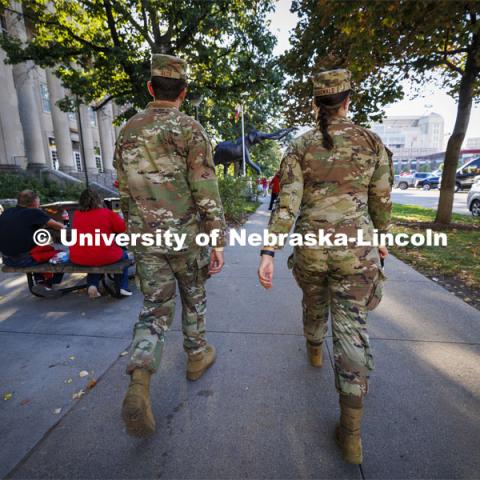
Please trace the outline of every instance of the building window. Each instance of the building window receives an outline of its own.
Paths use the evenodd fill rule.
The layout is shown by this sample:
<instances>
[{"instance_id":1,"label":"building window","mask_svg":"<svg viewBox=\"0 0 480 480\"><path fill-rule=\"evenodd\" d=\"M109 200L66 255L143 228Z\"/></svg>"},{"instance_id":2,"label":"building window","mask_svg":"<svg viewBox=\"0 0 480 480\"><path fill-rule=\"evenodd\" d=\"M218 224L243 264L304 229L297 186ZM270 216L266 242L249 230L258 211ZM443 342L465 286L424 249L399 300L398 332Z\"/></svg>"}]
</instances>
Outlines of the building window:
<instances>
[{"instance_id":1,"label":"building window","mask_svg":"<svg viewBox=\"0 0 480 480\"><path fill-rule=\"evenodd\" d=\"M51 149L50 151L51 155L52 166L54 170L59 170L59 166L58 155L56 150Z\"/></svg>"},{"instance_id":2,"label":"building window","mask_svg":"<svg viewBox=\"0 0 480 480\"><path fill-rule=\"evenodd\" d=\"M50 104L49 93L47 85L41 82L40 86L40 90L42 105L43 112L47 113L51 113L51 108Z\"/></svg>"},{"instance_id":3,"label":"building window","mask_svg":"<svg viewBox=\"0 0 480 480\"><path fill-rule=\"evenodd\" d=\"M103 172L104 171L103 166L103 164L101 156L97 155L95 156L96 166L99 172Z\"/></svg>"},{"instance_id":4,"label":"building window","mask_svg":"<svg viewBox=\"0 0 480 480\"><path fill-rule=\"evenodd\" d=\"M73 152L75 166L77 171L80 172L82 171L82 163L81 156L80 152L76 151Z\"/></svg>"},{"instance_id":5,"label":"building window","mask_svg":"<svg viewBox=\"0 0 480 480\"><path fill-rule=\"evenodd\" d=\"M75 111L70 111L69 110L68 115L69 120L74 121L78 120L77 119L77 115Z\"/></svg>"},{"instance_id":6,"label":"building window","mask_svg":"<svg viewBox=\"0 0 480 480\"><path fill-rule=\"evenodd\" d=\"M90 122L92 127L97 127L97 118L96 111L94 111L90 106L88 110L89 110Z\"/></svg>"}]
</instances>

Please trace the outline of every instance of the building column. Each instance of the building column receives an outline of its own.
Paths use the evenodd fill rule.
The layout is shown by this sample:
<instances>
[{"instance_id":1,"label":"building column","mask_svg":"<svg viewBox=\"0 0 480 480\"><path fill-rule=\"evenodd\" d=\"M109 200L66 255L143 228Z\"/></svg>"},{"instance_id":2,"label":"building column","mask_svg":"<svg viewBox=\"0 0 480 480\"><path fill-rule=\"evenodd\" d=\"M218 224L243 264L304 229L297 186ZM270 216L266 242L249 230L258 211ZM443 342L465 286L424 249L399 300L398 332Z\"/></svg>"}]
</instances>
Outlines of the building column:
<instances>
[{"instance_id":1,"label":"building column","mask_svg":"<svg viewBox=\"0 0 480 480\"><path fill-rule=\"evenodd\" d=\"M113 164L114 148L112 131L113 129L112 125L113 117L111 104L109 103L101 109L97 111L97 115L102 159L105 172L114 172Z\"/></svg>"},{"instance_id":2,"label":"building column","mask_svg":"<svg viewBox=\"0 0 480 480\"><path fill-rule=\"evenodd\" d=\"M12 67L4 63L6 56L3 50L0 50L0 106L0 169L5 170L16 170L26 167L26 160L22 127L19 114L19 110L17 96L13 79Z\"/></svg>"},{"instance_id":3,"label":"building column","mask_svg":"<svg viewBox=\"0 0 480 480\"><path fill-rule=\"evenodd\" d=\"M40 108L35 93L35 84L34 77L36 70L34 63L31 60L23 63L17 64L12 66L14 81L17 93L19 112L25 144L25 149L28 160L28 168L35 169L45 169L49 167L46 154L47 149L43 137L41 123ZM21 16L10 13L6 13L7 28L14 33L19 40L26 43L27 35L24 21ZM21 7L18 2L14 2L14 6L21 11Z\"/></svg>"},{"instance_id":4,"label":"building column","mask_svg":"<svg viewBox=\"0 0 480 480\"><path fill-rule=\"evenodd\" d=\"M59 164L59 169L64 172L69 173L75 170L73 163L73 154L68 115L58 107L57 102L64 97L64 91L59 80L50 69L46 69L46 74L51 106L52 124L53 122L56 148Z\"/></svg>"},{"instance_id":5,"label":"building column","mask_svg":"<svg viewBox=\"0 0 480 480\"><path fill-rule=\"evenodd\" d=\"M80 119L82 131L82 134L80 134L80 125L79 128L79 134L80 142L84 141L83 142L83 149L81 149L81 154L86 156L83 160L87 170L87 173L98 173L98 170L96 164L94 152L94 145L92 131L91 126L91 122L88 107L84 105L80 105Z\"/></svg>"},{"instance_id":6,"label":"building column","mask_svg":"<svg viewBox=\"0 0 480 480\"><path fill-rule=\"evenodd\" d=\"M114 120L119 116L121 112L119 107L114 101L112 105L113 116L112 120ZM115 142L117 140L121 130L121 126L119 126L115 125L114 128L115 138Z\"/></svg>"}]
</instances>

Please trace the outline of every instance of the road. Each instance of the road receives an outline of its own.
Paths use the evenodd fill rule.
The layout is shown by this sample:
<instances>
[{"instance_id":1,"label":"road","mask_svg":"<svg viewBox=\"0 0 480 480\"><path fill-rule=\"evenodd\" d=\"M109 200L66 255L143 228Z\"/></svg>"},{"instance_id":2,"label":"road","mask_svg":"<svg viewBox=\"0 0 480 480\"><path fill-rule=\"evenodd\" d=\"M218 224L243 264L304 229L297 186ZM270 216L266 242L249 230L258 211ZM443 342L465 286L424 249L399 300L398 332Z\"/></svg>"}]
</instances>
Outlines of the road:
<instances>
[{"instance_id":1,"label":"road","mask_svg":"<svg viewBox=\"0 0 480 480\"><path fill-rule=\"evenodd\" d=\"M406 190L402 190L395 188L392 195L394 203L416 205L429 208L437 208L439 196L439 190L435 189L435 190L426 191L419 189L410 188ZM468 192L456 192L454 199L453 212L461 214L471 215L471 214L466 205L467 197Z\"/></svg>"},{"instance_id":2,"label":"road","mask_svg":"<svg viewBox=\"0 0 480 480\"><path fill-rule=\"evenodd\" d=\"M208 338L218 349L218 360L200 381L192 383L185 379L186 358L182 348L179 311L167 339L162 365L152 384L153 409L157 422L157 433L147 441L128 438L120 419L121 403L129 381L124 371L127 357L119 355L127 347L141 301L139 294L120 301L105 297L91 301L83 294L72 294L58 300L37 299L29 296L23 276L0 275L0 393L13 393L11 400L0 400L0 423L2 430L0 457L0 478L84 478L240 479L247 478L398 478L479 478L478 440L480 436L480 312L394 258L387 260L386 297L369 318L371 340L377 368L372 374L363 427L365 457L363 471L342 461L332 434L338 417L338 401L334 386L331 337L327 339L325 368L319 370L308 366L301 322L300 292L285 264L289 251L278 253L273 289L267 292L260 287L256 278L258 247L227 247L224 272L208 282ZM269 217L264 204L246 225L247 233L263 230ZM97 385L79 400L72 400L72 394L85 387L89 378L97 378ZM89 371L89 377L80 378L81 370Z\"/></svg>"}]
</instances>

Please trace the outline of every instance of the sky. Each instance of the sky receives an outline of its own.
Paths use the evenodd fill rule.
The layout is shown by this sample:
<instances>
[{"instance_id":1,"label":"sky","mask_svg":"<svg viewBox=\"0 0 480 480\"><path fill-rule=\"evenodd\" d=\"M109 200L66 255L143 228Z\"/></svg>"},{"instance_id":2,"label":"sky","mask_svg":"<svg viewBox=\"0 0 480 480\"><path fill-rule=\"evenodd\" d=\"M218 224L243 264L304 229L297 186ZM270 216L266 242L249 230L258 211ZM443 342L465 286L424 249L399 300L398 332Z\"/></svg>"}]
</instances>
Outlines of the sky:
<instances>
[{"instance_id":1,"label":"sky","mask_svg":"<svg viewBox=\"0 0 480 480\"><path fill-rule=\"evenodd\" d=\"M421 94L416 98L412 99L408 93L411 90L409 84L403 84L407 94L404 99L393 104L386 106L384 109L387 115L423 115L432 112L438 113L443 117L445 122L444 133L444 144L446 144L454 126L456 111L456 101L445 93L440 87L434 85L425 87ZM297 23L297 17L290 12L291 0L278 0L276 10L271 16L271 30L276 36L278 41L274 53L281 54L290 47L289 38L290 32ZM480 137L480 105L473 107L466 139L473 137Z\"/></svg>"}]
</instances>

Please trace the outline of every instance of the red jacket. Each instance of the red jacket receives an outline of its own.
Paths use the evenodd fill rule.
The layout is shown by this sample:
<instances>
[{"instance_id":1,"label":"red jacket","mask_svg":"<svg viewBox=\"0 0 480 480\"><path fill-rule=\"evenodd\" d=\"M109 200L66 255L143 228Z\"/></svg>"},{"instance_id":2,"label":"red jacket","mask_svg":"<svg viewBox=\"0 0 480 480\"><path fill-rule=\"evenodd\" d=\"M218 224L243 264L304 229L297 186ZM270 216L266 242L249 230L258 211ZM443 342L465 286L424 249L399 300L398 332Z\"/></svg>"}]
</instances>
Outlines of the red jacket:
<instances>
[{"instance_id":1,"label":"red jacket","mask_svg":"<svg viewBox=\"0 0 480 480\"><path fill-rule=\"evenodd\" d=\"M273 178L270 183L270 186L272 190L272 193L277 193L277 195L280 191L280 177L277 173Z\"/></svg>"},{"instance_id":2,"label":"red jacket","mask_svg":"<svg viewBox=\"0 0 480 480\"><path fill-rule=\"evenodd\" d=\"M105 208L100 208L87 211L75 211L72 223L72 228L77 230L77 244L70 247L70 261L76 264L88 266L100 266L114 263L120 260L123 255L123 250L115 244L107 246L102 238L99 246L79 246L78 241L80 233L90 233L94 235L96 229L105 234L120 233L125 232L126 228L124 220L118 215L109 209Z\"/></svg>"}]
</instances>

